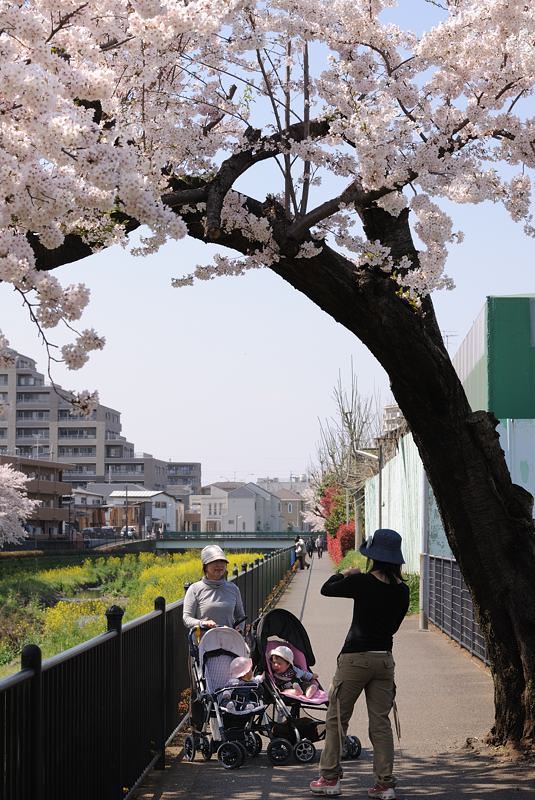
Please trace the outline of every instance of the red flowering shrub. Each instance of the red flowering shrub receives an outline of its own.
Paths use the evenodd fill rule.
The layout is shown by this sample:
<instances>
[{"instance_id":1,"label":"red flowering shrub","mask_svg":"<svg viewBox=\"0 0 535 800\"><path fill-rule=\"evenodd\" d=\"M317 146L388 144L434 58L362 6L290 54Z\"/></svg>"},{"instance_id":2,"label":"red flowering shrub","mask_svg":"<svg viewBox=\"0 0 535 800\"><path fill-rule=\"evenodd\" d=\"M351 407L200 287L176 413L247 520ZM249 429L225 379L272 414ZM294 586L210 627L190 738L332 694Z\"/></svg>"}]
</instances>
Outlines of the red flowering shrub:
<instances>
[{"instance_id":1,"label":"red flowering shrub","mask_svg":"<svg viewBox=\"0 0 535 800\"><path fill-rule=\"evenodd\" d=\"M329 553L335 564L339 564L342 559L342 555L341 551L340 542L337 535L327 535L327 548Z\"/></svg>"},{"instance_id":2,"label":"red flowering shrub","mask_svg":"<svg viewBox=\"0 0 535 800\"><path fill-rule=\"evenodd\" d=\"M328 551L334 562L338 565L348 551L354 549L355 543L355 528L354 521L352 520L347 524L341 524L338 528L335 536L327 535L327 545Z\"/></svg>"},{"instance_id":3,"label":"red flowering shrub","mask_svg":"<svg viewBox=\"0 0 535 800\"><path fill-rule=\"evenodd\" d=\"M336 538L339 540L342 557L344 557L348 551L354 549L355 545L355 524L353 519L347 524L340 525L338 529Z\"/></svg>"},{"instance_id":4,"label":"red flowering shrub","mask_svg":"<svg viewBox=\"0 0 535 800\"><path fill-rule=\"evenodd\" d=\"M335 504L340 491L339 487L335 485L331 485L326 487L325 488L323 494L322 494L320 502L325 512L325 516L327 517L331 516Z\"/></svg>"}]
</instances>

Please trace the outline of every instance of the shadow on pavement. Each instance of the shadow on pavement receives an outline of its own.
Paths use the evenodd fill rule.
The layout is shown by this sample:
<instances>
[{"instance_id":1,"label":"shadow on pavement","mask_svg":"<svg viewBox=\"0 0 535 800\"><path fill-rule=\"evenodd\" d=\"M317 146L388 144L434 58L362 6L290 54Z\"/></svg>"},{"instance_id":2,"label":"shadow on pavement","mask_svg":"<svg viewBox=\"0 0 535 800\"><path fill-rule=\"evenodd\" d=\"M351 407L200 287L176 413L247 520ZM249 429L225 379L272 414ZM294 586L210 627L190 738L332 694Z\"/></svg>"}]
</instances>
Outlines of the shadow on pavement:
<instances>
[{"instance_id":1,"label":"shadow on pavement","mask_svg":"<svg viewBox=\"0 0 535 800\"><path fill-rule=\"evenodd\" d=\"M153 773L135 796L136 800L171 800L189 797L199 797L205 800L212 800L223 797L235 800L278 800L312 798L307 784L318 774L318 763L307 765L293 763L286 766L272 766L264 753L248 761L238 770L225 770L214 760L207 762L180 763L181 751L170 759L164 787L158 773ZM472 800L513 800L517 798L535 799L535 761L503 763L491 757L467 751L441 754L422 758L397 754L396 767L399 785L396 791L398 800L428 796L441 800L456 800L463 797ZM358 760L344 762L344 778L342 782L342 796L350 798L367 797L367 788L372 784L372 759L370 751L364 750Z\"/></svg>"}]
</instances>

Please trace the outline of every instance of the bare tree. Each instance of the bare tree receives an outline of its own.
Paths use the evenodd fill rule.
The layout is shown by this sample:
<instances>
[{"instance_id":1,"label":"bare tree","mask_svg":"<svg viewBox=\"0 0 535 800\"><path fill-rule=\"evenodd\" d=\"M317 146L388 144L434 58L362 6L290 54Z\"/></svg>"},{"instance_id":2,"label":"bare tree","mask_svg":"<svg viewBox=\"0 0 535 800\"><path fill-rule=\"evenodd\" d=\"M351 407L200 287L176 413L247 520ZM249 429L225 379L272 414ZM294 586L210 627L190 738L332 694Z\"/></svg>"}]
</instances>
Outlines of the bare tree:
<instances>
[{"instance_id":1,"label":"bare tree","mask_svg":"<svg viewBox=\"0 0 535 800\"><path fill-rule=\"evenodd\" d=\"M354 494L363 486L365 480L378 471L378 461L365 455L367 449L374 453L376 440L380 437L381 416L380 411L380 399L378 393L366 398L359 392L357 376L352 361L350 384L349 389L345 389L340 372L333 393L336 411L333 417L320 422L320 436L316 454L317 464L312 470L313 483L318 487L327 479Z\"/></svg>"}]
</instances>

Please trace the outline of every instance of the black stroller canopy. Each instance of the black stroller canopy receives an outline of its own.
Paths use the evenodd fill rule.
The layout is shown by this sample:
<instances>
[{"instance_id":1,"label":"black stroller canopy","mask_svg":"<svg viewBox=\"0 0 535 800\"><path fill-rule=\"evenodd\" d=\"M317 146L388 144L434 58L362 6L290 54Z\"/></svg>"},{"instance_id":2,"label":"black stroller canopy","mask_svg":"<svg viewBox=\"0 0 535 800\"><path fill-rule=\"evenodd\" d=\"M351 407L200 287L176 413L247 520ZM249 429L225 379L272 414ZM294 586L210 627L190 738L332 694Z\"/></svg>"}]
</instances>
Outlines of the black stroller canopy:
<instances>
[{"instance_id":1,"label":"black stroller canopy","mask_svg":"<svg viewBox=\"0 0 535 800\"><path fill-rule=\"evenodd\" d=\"M269 638L275 636L289 642L303 653L308 666L312 667L315 663L315 659L308 634L300 620L287 610L276 608L268 612L257 620L255 634L254 649L252 655L256 665L263 660Z\"/></svg>"}]
</instances>

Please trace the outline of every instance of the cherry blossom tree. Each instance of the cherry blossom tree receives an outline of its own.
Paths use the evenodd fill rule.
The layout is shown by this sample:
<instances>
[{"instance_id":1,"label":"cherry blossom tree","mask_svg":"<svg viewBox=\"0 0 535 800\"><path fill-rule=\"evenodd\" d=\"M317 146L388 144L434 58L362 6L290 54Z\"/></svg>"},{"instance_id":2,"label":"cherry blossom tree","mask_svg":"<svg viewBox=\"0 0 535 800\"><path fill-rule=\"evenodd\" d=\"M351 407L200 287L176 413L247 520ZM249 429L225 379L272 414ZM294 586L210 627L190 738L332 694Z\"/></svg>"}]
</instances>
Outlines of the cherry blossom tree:
<instances>
[{"instance_id":1,"label":"cherry blossom tree","mask_svg":"<svg viewBox=\"0 0 535 800\"><path fill-rule=\"evenodd\" d=\"M442 341L429 294L452 285L445 271L448 249L462 240L440 203L497 203L532 236L531 173L535 164L535 119L529 112L535 78L535 6L523 0L456 0L437 2L438 24L419 37L391 22L395 0L145 0L0 0L0 172L4 201L0 211L0 276L17 290L43 336L58 323L74 326L90 296L83 285L61 287L51 271L126 238L130 232L144 225L138 252L151 252L167 239L188 235L222 246L213 262L175 280L177 286L261 267L270 268L360 338L388 371L394 396L412 431L436 497L451 546L471 590L489 652L495 685L496 719L491 738L495 743L535 743L535 547L531 496L511 483L491 414L471 411ZM90 328L77 332L60 355L72 369L82 366L91 350L103 346L103 338Z\"/></svg>"},{"instance_id":2,"label":"cherry blossom tree","mask_svg":"<svg viewBox=\"0 0 535 800\"><path fill-rule=\"evenodd\" d=\"M25 538L26 533L22 525L32 514L39 505L39 501L28 498L26 492L26 484L29 479L22 473L16 470L9 464L0 465L0 546L7 544L16 544Z\"/></svg>"}]
</instances>

